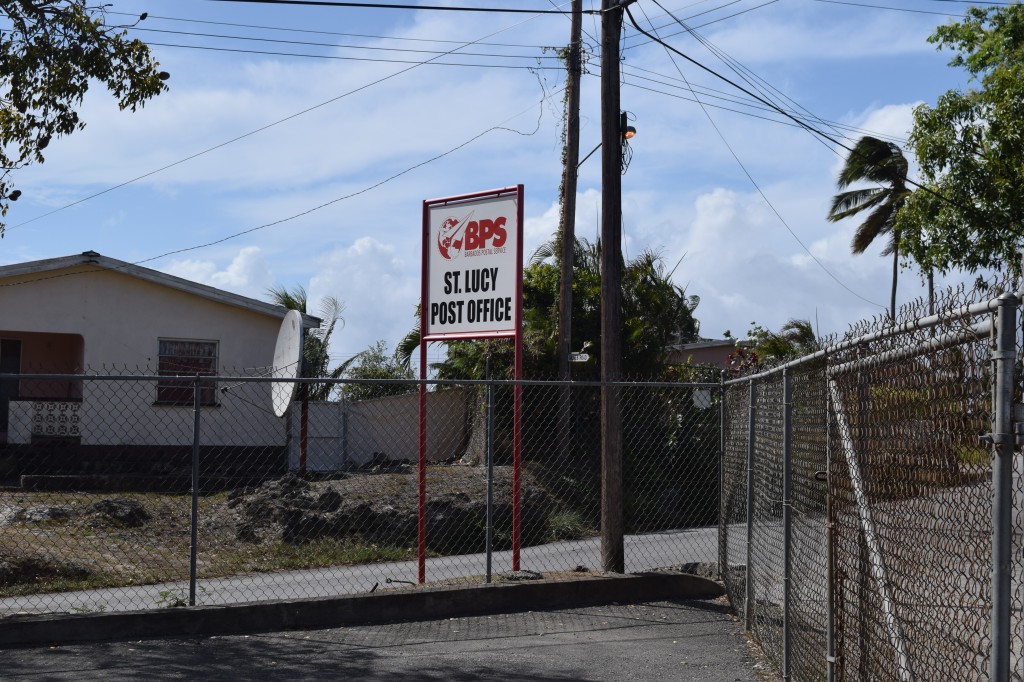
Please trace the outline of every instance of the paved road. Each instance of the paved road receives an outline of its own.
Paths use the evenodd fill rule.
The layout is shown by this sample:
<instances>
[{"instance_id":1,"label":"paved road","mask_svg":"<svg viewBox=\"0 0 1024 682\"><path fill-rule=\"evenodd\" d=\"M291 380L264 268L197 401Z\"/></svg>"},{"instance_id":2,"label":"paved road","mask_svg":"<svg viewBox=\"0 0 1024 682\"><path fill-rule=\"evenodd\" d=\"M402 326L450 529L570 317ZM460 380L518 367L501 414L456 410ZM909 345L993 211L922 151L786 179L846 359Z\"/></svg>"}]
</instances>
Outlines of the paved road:
<instances>
[{"instance_id":1,"label":"paved road","mask_svg":"<svg viewBox=\"0 0 1024 682\"><path fill-rule=\"evenodd\" d=\"M417 581L417 562L407 561L311 570L256 574L198 581L197 604L213 605L282 599L326 597L368 592L376 585L384 589L390 580L399 584ZM187 583L160 584L0 599L0 616L18 613L105 612L149 609L168 606L188 595ZM627 536L625 547L627 573L697 562L717 562L718 529L711 528ZM601 566L599 538L553 543L522 549L521 568L539 572L571 571L580 565L594 571ZM486 554L431 558L427 563L427 582L485 574ZM495 574L511 570L511 552L494 553L493 570Z\"/></svg>"},{"instance_id":2,"label":"paved road","mask_svg":"<svg viewBox=\"0 0 1024 682\"><path fill-rule=\"evenodd\" d=\"M9 680L41 681L202 679L207 680L404 680L426 682L482 680L660 682L759 682L776 679L752 659L740 626L726 611L720 600L619 605L371 626L245 636L156 640L4 651L3 678Z\"/></svg>"}]
</instances>

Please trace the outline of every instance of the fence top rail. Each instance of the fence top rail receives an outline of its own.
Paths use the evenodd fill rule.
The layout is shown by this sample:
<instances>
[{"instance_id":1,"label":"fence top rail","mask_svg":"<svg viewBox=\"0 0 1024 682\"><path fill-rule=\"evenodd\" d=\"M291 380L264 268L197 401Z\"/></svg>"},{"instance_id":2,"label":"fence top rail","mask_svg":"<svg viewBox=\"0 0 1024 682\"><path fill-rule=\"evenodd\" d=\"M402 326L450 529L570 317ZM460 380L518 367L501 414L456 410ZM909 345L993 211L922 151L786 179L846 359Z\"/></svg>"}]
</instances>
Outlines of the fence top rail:
<instances>
[{"instance_id":1,"label":"fence top rail","mask_svg":"<svg viewBox=\"0 0 1024 682\"><path fill-rule=\"evenodd\" d=\"M844 340L834 345L805 356L800 357L759 373L724 381L722 386L729 386L763 379L786 370L824 359L833 354L856 347L863 344L895 336L906 332L935 327L943 323L991 312L997 308L1001 301L1012 301L1013 305L1020 307L1024 293L1023 289L1017 292L1009 293L977 303L960 306L952 309L849 339Z\"/></svg>"},{"instance_id":2,"label":"fence top rail","mask_svg":"<svg viewBox=\"0 0 1024 682\"><path fill-rule=\"evenodd\" d=\"M352 385L356 384L381 385L476 386L544 386L589 387L611 386L629 388L719 389L722 385L718 382L619 381L613 382L561 380L493 380L387 379L286 378L263 375L197 375L111 374L16 373L0 373L0 380L123 381L174 381L197 380L242 384L247 383L286 383Z\"/></svg>"}]
</instances>

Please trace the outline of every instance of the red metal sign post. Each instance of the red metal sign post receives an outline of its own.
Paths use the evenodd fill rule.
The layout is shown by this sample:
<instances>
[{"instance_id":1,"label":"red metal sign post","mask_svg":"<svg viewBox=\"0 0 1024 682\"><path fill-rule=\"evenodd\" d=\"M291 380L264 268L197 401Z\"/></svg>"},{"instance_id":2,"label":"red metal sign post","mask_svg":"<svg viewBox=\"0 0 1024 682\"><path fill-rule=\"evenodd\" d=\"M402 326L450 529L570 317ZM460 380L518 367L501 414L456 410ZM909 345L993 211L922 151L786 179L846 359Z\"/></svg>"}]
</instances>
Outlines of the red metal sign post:
<instances>
[{"instance_id":1,"label":"red metal sign post","mask_svg":"<svg viewBox=\"0 0 1024 682\"><path fill-rule=\"evenodd\" d=\"M419 434L418 580L425 583L426 530L427 398L427 344L432 341L472 340L486 338L512 338L514 342L514 380L512 515L512 570L520 570L521 403L522 343L523 184L512 187L425 201L423 205L423 250L422 254Z\"/></svg>"}]
</instances>

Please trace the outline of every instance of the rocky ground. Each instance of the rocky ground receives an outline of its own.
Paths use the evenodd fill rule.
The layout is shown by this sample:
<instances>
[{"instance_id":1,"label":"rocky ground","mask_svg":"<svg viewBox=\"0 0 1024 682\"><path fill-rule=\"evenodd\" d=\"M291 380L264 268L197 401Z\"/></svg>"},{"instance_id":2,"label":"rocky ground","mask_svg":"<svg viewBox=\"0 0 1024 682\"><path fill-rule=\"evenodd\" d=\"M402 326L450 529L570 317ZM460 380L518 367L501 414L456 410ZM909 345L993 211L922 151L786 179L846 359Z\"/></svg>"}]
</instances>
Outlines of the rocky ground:
<instances>
[{"instance_id":1,"label":"rocky ground","mask_svg":"<svg viewBox=\"0 0 1024 682\"><path fill-rule=\"evenodd\" d=\"M103 585L178 579L187 570L191 511L191 496L154 494L33 493L9 490L0 492L0 592L45 591L52 583L98 579ZM417 468L399 464L332 478L305 478L290 474L255 487L200 497L198 530L201 568L214 575L247 570L274 570L274 556L317 543L413 548L416 544L419 500ZM426 501L428 549L437 554L483 551L486 516L486 469L477 466L449 465L428 468ZM559 508L555 500L528 473L523 475L521 490L521 524L523 545L534 544L552 539L551 517ZM493 490L494 543L497 548L510 546L512 467L495 467Z\"/></svg>"},{"instance_id":2,"label":"rocky ground","mask_svg":"<svg viewBox=\"0 0 1024 682\"><path fill-rule=\"evenodd\" d=\"M409 467L400 467L395 470L320 481L313 481L292 475L266 483L258 488L237 491L229 495L227 506L235 511L237 536L242 540L258 542L276 538L292 544L325 538L357 538L381 544L406 545L416 541L419 497L416 470ZM429 469L426 484L428 493L426 499L427 535L432 548L441 552L459 552L481 550L486 520L486 470L480 467L456 466ZM547 519L555 507L554 500L526 476L521 493L522 525L525 543L543 541L547 531ZM508 541L512 514L511 494L512 474L510 467L496 467L493 488L493 518L499 544Z\"/></svg>"}]
</instances>

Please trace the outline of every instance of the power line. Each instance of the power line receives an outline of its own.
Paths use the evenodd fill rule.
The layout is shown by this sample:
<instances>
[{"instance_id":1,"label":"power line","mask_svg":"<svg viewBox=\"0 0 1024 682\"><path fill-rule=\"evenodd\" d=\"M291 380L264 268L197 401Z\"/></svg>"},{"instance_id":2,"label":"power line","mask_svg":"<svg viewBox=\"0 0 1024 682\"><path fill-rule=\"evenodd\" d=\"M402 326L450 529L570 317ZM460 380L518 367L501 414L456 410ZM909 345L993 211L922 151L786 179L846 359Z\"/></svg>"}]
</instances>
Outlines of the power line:
<instances>
[{"instance_id":1,"label":"power line","mask_svg":"<svg viewBox=\"0 0 1024 682\"><path fill-rule=\"evenodd\" d=\"M8 231L34 222L131 184L202 156L301 116L406 73L420 66L427 65L448 54L452 54L464 47L468 47L486 39L525 24L532 19L527 19L495 31L475 41L469 41L445 53L411 65L407 67L290 115L183 158L171 163L52 210L25 221L9 226Z\"/></svg>"},{"instance_id":2,"label":"power line","mask_svg":"<svg viewBox=\"0 0 1024 682\"><path fill-rule=\"evenodd\" d=\"M695 98L691 98L678 94L664 91L634 83L625 83L626 86L690 102L701 104L708 107L739 114L745 116L799 129L804 129L803 126L788 121L761 115L747 111L732 108L724 105L705 102ZM766 107L758 107L758 109L765 111L775 111ZM756 105L749 105L739 102L740 105L752 107ZM844 139L852 139L844 135ZM706 96L715 97L712 95L703 94ZM678 89L686 89L682 87Z\"/></svg>"},{"instance_id":3,"label":"power line","mask_svg":"<svg viewBox=\"0 0 1024 682\"><path fill-rule=\"evenodd\" d=\"M647 36L667 49L677 54L696 66L706 71L717 78L727 83L758 101L790 119L807 130L851 151L852 150L822 131L801 120L776 104L760 96L707 66L699 62L666 43L659 38L651 35L639 26L632 15L628 6L624 8L634 26L638 31Z\"/></svg>"},{"instance_id":4,"label":"power line","mask_svg":"<svg viewBox=\"0 0 1024 682\"><path fill-rule=\"evenodd\" d=\"M853 2L845 0L814 0L812 1L830 4L845 5L866 8L899 11L907 13L912 13L933 15L949 17L959 17L963 15L925 10L886 6L868 4Z\"/></svg>"},{"instance_id":5,"label":"power line","mask_svg":"<svg viewBox=\"0 0 1024 682\"><path fill-rule=\"evenodd\" d=\"M713 24L753 11L778 2L778 0L769 0L763 3L729 15L708 21L692 28L695 30ZM631 45L624 47L624 49L631 49L655 42L654 39L648 36L648 40L644 41L639 41ZM693 15L680 20L669 13L674 20L673 24L682 22L699 15ZM674 37L687 31L679 31L679 32L667 34L664 38ZM669 23L655 29L659 30L669 27L673 23Z\"/></svg>"},{"instance_id":6,"label":"power line","mask_svg":"<svg viewBox=\"0 0 1024 682\"><path fill-rule=\"evenodd\" d=\"M358 49L370 51L442 55L448 54L444 51L373 46L367 45L352 45L307 41L288 40L258 37L171 30L165 29L135 27L130 30L165 34L245 41L314 47L324 47L336 49ZM458 56L466 56L546 60L559 59L553 55L515 55L484 52L460 52Z\"/></svg>"},{"instance_id":7,"label":"power line","mask_svg":"<svg viewBox=\"0 0 1024 682\"><path fill-rule=\"evenodd\" d=\"M864 297L849 287L824 265L803 242L770 200L739 157L695 92L691 87L690 91L721 140L763 200L794 239L820 268L832 279L844 289L856 297L872 305L882 308L885 307ZM689 84L685 76L669 52L670 58L678 71L681 78ZM662 43L663 47L668 51L668 46ZM636 24L631 14L630 19ZM630 12L627 6L626 11Z\"/></svg>"},{"instance_id":8,"label":"power line","mask_svg":"<svg viewBox=\"0 0 1024 682\"><path fill-rule=\"evenodd\" d=\"M380 63L406 64L440 66L482 68L525 70L533 71L542 70L554 70L561 71L562 67L550 66L532 66L520 65L447 62L433 61L426 63L413 60L391 59L363 57L350 57L335 55L321 55L235 48L189 45L155 42L146 43L152 46L231 53L318 59ZM451 53L444 53L440 57Z\"/></svg>"},{"instance_id":9,"label":"power line","mask_svg":"<svg viewBox=\"0 0 1024 682\"><path fill-rule=\"evenodd\" d=\"M627 4L624 9L635 29L661 45L666 49L677 54L696 66L704 70L775 110L804 128L809 132L820 137L845 150L850 154L854 153L854 149L825 132L803 121L774 103L757 95L707 66L699 62L657 37L652 35L639 26L631 12L630 8ZM905 178L907 183L970 215L976 214L974 209L968 205L963 205L945 196L931 187L919 183L909 178Z\"/></svg>"},{"instance_id":10,"label":"power line","mask_svg":"<svg viewBox=\"0 0 1024 682\"><path fill-rule=\"evenodd\" d=\"M290 216L249 228L209 242L169 251L116 268L108 269L123 269L127 267L140 265L173 255L197 250L222 243L236 238L298 219L327 207L369 192L415 170L454 153L491 132L502 130L525 136L533 136L540 128L540 117L538 117L537 125L532 132L526 133L499 124L486 129L454 147L359 190L336 198ZM57 274L16 282L0 284L0 288L17 286L90 273L97 270L89 270ZM527 111L523 110L505 119L502 123L510 121ZM546 93L542 101L550 96ZM541 117L543 113L543 107L541 107Z\"/></svg>"},{"instance_id":11,"label":"power line","mask_svg":"<svg viewBox=\"0 0 1024 682\"><path fill-rule=\"evenodd\" d=\"M676 89L685 90L695 89L702 90L705 96L762 111L769 111L777 113L775 109L760 104L753 100L712 88L690 83L686 85L677 85L671 82L666 82L634 73L629 73L632 77ZM809 118L825 123L831 127L863 135L867 134L881 139L885 139L904 144L906 140L897 136L873 131L842 123L831 121L827 121L811 114ZM624 71L637 71L654 75L668 81L685 82L677 78L624 63ZM795 127L800 127L793 123L756 115L746 112L704 103L711 106ZM665 92L627 82L626 85L652 91L657 93L692 101L669 92ZM847 139L852 139L847 135L841 133Z\"/></svg>"},{"instance_id":12,"label":"power line","mask_svg":"<svg viewBox=\"0 0 1024 682\"><path fill-rule=\"evenodd\" d=\"M762 95L771 100L772 105L778 108L782 108L784 104L777 102L771 93L776 93L783 101L787 101L808 115L809 120L816 121L824 125L839 135L846 136L838 130L836 126L819 117L795 100L769 83L767 81L719 48L697 31L663 7L657 0L653 0L654 4L663 10L713 54L725 63L736 75ZM786 111L794 111L791 107L786 106Z\"/></svg>"},{"instance_id":13,"label":"power line","mask_svg":"<svg viewBox=\"0 0 1024 682\"><path fill-rule=\"evenodd\" d=\"M313 6L347 8L395 9L408 10L422 10L468 12L499 13L554 14L567 14L565 10L544 10L513 8L494 8L397 4L386 3L382 4L359 2L344 2L333 0L206 0L212 2L225 2L236 3L305 6ZM585 11L585 13L600 13L595 11Z\"/></svg>"},{"instance_id":14,"label":"power line","mask_svg":"<svg viewBox=\"0 0 1024 682\"><path fill-rule=\"evenodd\" d=\"M399 37L368 34L338 32L321 30L283 27L183 18L172 17L149 14L147 18L149 21L156 20L172 22L190 23L283 32L362 38L403 42L434 43L464 45L464 41L406 37ZM548 49L552 46L520 44L494 43L480 41L473 44L480 46L544 49ZM107 14L137 17L137 13L107 11ZM128 27L140 30L145 30L138 27Z\"/></svg>"}]
</instances>

